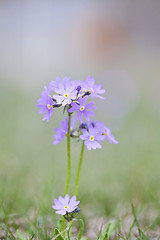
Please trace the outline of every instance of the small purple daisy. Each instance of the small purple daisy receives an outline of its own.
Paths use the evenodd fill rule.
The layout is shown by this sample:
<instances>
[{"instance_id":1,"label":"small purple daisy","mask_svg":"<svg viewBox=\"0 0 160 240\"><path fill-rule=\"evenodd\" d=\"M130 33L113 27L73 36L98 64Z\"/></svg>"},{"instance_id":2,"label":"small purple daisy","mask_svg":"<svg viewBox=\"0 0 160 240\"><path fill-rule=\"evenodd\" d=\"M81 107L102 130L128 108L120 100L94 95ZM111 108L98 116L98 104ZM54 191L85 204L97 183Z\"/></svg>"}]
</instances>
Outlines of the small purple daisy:
<instances>
[{"instance_id":1,"label":"small purple daisy","mask_svg":"<svg viewBox=\"0 0 160 240\"><path fill-rule=\"evenodd\" d=\"M53 113L53 102L52 98L48 95L48 90L49 89L45 88L45 91L41 93L41 98L36 101L40 104L36 104L38 105L36 106L40 108L39 113L40 114L44 114L45 112L45 114L42 119L43 121L46 120L48 121L46 122L48 122Z\"/></svg>"},{"instance_id":2,"label":"small purple daisy","mask_svg":"<svg viewBox=\"0 0 160 240\"><path fill-rule=\"evenodd\" d=\"M93 105L94 103L95 102L90 102L85 105L86 102L88 97L83 97L85 98L80 97L78 103L73 102L71 103L71 107L68 111L71 113L78 111L77 115L77 119L81 122L83 122L83 115L84 117L87 121L90 121L90 116L94 116L95 114L91 111L89 110L93 110L97 108Z\"/></svg>"},{"instance_id":3,"label":"small purple daisy","mask_svg":"<svg viewBox=\"0 0 160 240\"><path fill-rule=\"evenodd\" d=\"M55 128L55 130L56 134L52 137L54 138L53 144L55 145L60 143L65 136L67 136L68 130L68 118L67 116L64 121L61 121L60 125L62 126L59 128ZM73 115L72 117L71 115L71 131L75 129L76 125L76 120Z\"/></svg>"},{"instance_id":4,"label":"small purple daisy","mask_svg":"<svg viewBox=\"0 0 160 240\"><path fill-rule=\"evenodd\" d=\"M105 93L105 90L100 88L103 86L101 84L95 85L95 80L92 76L92 78L89 76L87 76L86 79L87 80L82 82L83 87L83 91L89 91L91 92L90 96L92 97L101 98L99 99L104 99L103 97L98 94L102 94Z\"/></svg>"},{"instance_id":5,"label":"small purple daisy","mask_svg":"<svg viewBox=\"0 0 160 240\"><path fill-rule=\"evenodd\" d=\"M87 146L88 150L99 148L103 148L102 147L99 142L100 141L101 141L105 140L105 136L102 133L102 131L98 131L100 130L96 127L94 127L91 123L88 128L88 130L84 129L82 129L83 134L81 135L80 136L81 139L84 140L84 144Z\"/></svg>"},{"instance_id":6,"label":"small purple daisy","mask_svg":"<svg viewBox=\"0 0 160 240\"><path fill-rule=\"evenodd\" d=\"M66 194L64 198L60 196L59 197L58 199L54 199L54 204L56 204L51 207L56 210L57 210L56 213L61 215L65 215L67 213L73 212L77 207L80 202L81 201L76 201L76 196L71 197L71 200L68 194Z\"/></svg>"},{"instance_id":7,"label":"small purple daisy","mask_svg":"<svg viewBox=\"0 0 160 240\"><path fill-rule=\"evenodd\" d=\"M74 100L75 100L77 96L77 90L75 89L75 85L73 84L72 83L69 78L65 77L62 82L58 83L58 85L55 89L55 93L59 94L57 95L53 95L53 98L56 100L57 104L62 104L62 106L64 106L71 103L73 99Z\"/></svg>"}]
</instances>

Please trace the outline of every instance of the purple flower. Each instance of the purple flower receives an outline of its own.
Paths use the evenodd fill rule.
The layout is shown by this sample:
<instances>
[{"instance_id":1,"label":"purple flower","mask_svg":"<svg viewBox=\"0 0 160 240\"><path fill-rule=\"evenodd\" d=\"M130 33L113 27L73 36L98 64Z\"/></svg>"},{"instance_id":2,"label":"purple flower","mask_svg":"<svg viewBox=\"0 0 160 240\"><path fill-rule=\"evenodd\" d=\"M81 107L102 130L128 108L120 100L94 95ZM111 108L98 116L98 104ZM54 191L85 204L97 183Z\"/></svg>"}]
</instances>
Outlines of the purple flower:
<instances>
[{"instance_id":1,"label":"purple flower","mask_svg":"<svg viewBox=\"0 0 160 240\"><path fill-rule=\"evenodd\" d=\"M73 212L77 207L80 202L81 201L76 201L76 196L71 197L71 200L68 194L66 194L64 198L60 196L59 197L58 199L54 199L54 204L56 204L51 207L56 210L57 210L56 213L61 215L65 215L67 213Z\"/></svg>"},{"instance_id":2,"label":"purple flower","mask_svg":"<svg viewBox=\"0 0 160 240\"><path fill-rule=\"evenodd\" d=\"M108 139L110 143L118 144L119 143L111 133L111 129L109 127L105 126L105 124L99 121L96 122L98 123L94 122L91 123L93 127L94 126L99 132L99 133L101 132L105 137L105 139Z\"/></svg>"},{"instance_id":3,"label":"purple flower","mask_svg":"<svg viewBox=\"0 0 160 240\"><path fill-rule=\"evenodd\" d=\"M56 77L56 80L55 81L51 81L48 86L48 88L49 90L54 92L55 90L55 89L59 88L60 84L61 84L61 80L60 77Z\"/></svg>"},{"instance_id":4,"label":"purple flower","mask_svg":"<svg viewBox=\"0 0 160 240\"><path fill-rule=\"evenodd\" d=\"M52 81L48 84L48 88L47 86L44 86L45 91L41 93L43 94L44 93L48 93L46 94L51 95L51 92L54 92L55 88L57 88L58 87L60 82L60 78L58 77L56 77L56 81Z\"/></svg>"},{"instance_id":5,"label":"purple flower","mask_svg":"<svg viewBox=\"0 0 160 240\"><path fill-rule=\"evenodd\" d=\"M111 144L114 143L114 144L118 144L119 143L111 133L111 129L109 127L105 127L104 129L104 133L102 133L106 136L106 140L107 138Z\"/></svg>"},{"instance_id":6,"label":"purple flower","mask_svg":"<svg viewBox=\"0 0 160 240\"><path fill-rule=\"evenodd\" d=\"M48 122L53 113L53 102L52 98L48 95L48 90L49 89L45 88L45 91L41 93L41 98L37 100L38 103L40 103L36 106L40 108L39 113L40 114L46 113L45 114L42 119L43 121L46 120L48 121L46 122Z\"/></svg>"},{"instance_id":7,"label":"purple flower","mask_svg":"<svg viewBox=\"0 0 160 240\"><path fill-rule=\"evenodd\" d=\"M59 95L53 95L53 98L56 100L57 104L62 104L62 106L64 106L71 103L72 101L72 100L76 99L77 95L77 91L74 84L72 84L72 82L66 77L65 77L62 82L59 82L57 87L55 88L55 92Z\"/></svg>"},{"instance_id":8,"label":"purple flower","mask_svg":"<svg viewBox=\"0 0 160 240\"><path fill-rule=\"evenodd\" d=\"M52 137L54 138L53 144L55 145L61 142L64 137L67 136L68 130L68 118L67 116L64 121L61 121L60 125L62 126L59 128L55 128L55 130L56 134ZM71 130L75 129L76 125L76 120L73 115L72 117L71 115Z\"/></svg>"},{"instance_id":9,"label":"purple flower","mask_svg":"<svg viewBox=\"0 0 160 240\"><path fill-rule=\"evenodd\" d=\"M93 110L97 108L94 105L93 107L94 102L90 102L85 105L86 102L88 97L83 97L85 98L80 97L78 103L73 102L71 103L71 107L68 111L72 113L76 111L78 111L77 115L77 119L81 122L83 122L83 115L84 117L87 121L90 121L90 116L94 116L95 114L91 111L89 110Z\"/></svg>"},{"instance_id":10,"label":"purple flower","mask_svg":"<svg viewBox=\"0 0 160 240\"><path fill-rule=\"evenodd\" d=\"M102 134L102 130L101 132L98 127L94 126L92 125L94 124L90 124L88 128L88 130L84 129L82 129L83 134L81 135L80 136L81 139L84 140L84 144L87 146L88 150L99 148L103 148L102 147L99 142L100 141L101 141L105 140L105 136Z\"/></svg>"},{"instance_id":11,"label":"purple flower","mask_svg":"<svg viewBox=\"0 0 160 240\"><path fill-rule=\"evenodd\" d=\"M92 78L89 76L87 76L86 79L87 80L82 82L83 87L83 91L89 91L91 92L90 96L92 97L96 97L101 99L105 99L101 96L97 94L101 94L105 93L105 90L100 88L103 86L101 84L97 85L95 85L95 80L92 76Z\"/></svg>"}]
</instances>

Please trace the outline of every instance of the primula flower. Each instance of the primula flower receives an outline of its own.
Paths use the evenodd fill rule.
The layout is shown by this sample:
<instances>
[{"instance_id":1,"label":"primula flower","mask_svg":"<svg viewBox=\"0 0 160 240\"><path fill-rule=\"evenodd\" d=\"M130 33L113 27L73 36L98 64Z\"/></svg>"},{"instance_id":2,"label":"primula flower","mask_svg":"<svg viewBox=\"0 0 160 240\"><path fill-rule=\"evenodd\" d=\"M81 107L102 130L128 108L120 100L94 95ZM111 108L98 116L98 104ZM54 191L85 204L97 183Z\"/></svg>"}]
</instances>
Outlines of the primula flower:
<instances>
[{"instance_id":1,"label":"primula flower","mask_svg":"<svg viewBox=\"0 0 160 240\"><path fill-rule=\"evenodd\" d=\"M80 202L81 201L76 201L76 196L71 197L71 200L68 194L66 194L64 198L60 196L59 197L58 199L54 199L54 204L56 204L51 207L56 210L57 210L56 213L61 215L65 215L66 213L70 213L74 211L77 207Z\"/></svg>"},{"instance_id":2,"label":"primula flower","mask_svg":"<svg viewBox=\"0 0 160 240\"><path fill-rule=\"evenodd\" d=\"M111 133L111 129L109 127L105 127L104 131L103 135L104 134L111 144L114 143L114 144L118 144L119 143Z\"/></svg>"},{"instance_id":3,"label":"primula flower","mask_svg":"<svg viewBox=\"0 0 160 240\"><path fill-rule=\"evenodd\" d=\"M83 92L84 91L89 91L91 92L90 96L92 97L96 97L101 99L105 99L103 97L98 94L101 94L105 93L105 90L100 88L103 86L101 84L95 85L95 80L92 76L92 78L89 76L87 76L86 79L86 81L82 81Z\"/></svg>"},{"instance_id":4,"label":"primula flower","mask_svg":"<svg viewBox=\"0 0 160 240\"><path fill-rule=\"evenodd\" d=\"M59 77L56 77L56 81L51 81L48 86L49 93L49 95L51 91L54 92L55 90L59 85L61 81Z\"/></svg>"},{"instance_id":5,"label":"primula flower","mask_svg":"<svg viewBox=\"0 0 160 240\"><path fill-rule=\"evenodd\" d=\"M60 82L60 78L58 77L56 77L56 81L52 81L48 84L48 88L47 86L44 86L45 91L42 92L42 94L45 93L50 96L52 91L53 93L56 87L57 88L58 87Z\"/></svg>"},{"instance_id":6,"label":"primula flower","mask_svg":"<svg viewBox=\"0 0 160 240\"><path fill-rule=\"evenodd\" d=\"M36 104L38 105L36 106L40 108L39 113L40 114L46 113L45 114L42 119L43 121L46 120L48 121L46 122L48 122L53 113L53 101L51 97L49 96L47 90L48 92L47 87L44 92L41 93L41 98L36 101L40 104Z\"/></svg>"},{"instance_id":7,"label":"primula flower","mask_svg":"<svg viewBox=\"0 0 160 240\"><path fill-rule=\"evenodd\" d=\"M71 113L76 112L74 111L78 111L77 115L77 119L81 122L83 122L83 115L84 117L87 121L90 121L90 116L94 116L95 114L91 111L89 110L93 110L97 108L94 105L93 107L94 102L90 102L85 105L86 102L88 97L83 97L85 98L80 97L78 103L73 102L71 103L71 107L68 111Z\"/></svg>"},{"instance_id":8,"label":"primula flower","mask_svg":"<svg viewBox=\"0 0 160 240\"><path fill-rule=\"evenodd\" d=\"M100 141L106 140L105 139L105 134L104 136L100 130L96 127L94 127L91 123L88 127L88 130L84 129L82 129L83 134L81 135L80 136L81 139L84 140L84 144L87 146L88 150L99 148L103 148L102 147L99 142Z\"/></svg>"},{"instance_id":9,"label":"primula flower","mask_svg":"<svg viewBox=\"0 0 160 240\"><path fill-rule=\"evenodd\" d=\"M62 82L59 83L57 87L56 87L54 91L59 95L53 95L53 98L56 100L57 104L62 104L62 106L64 106L71 103L72 101L72 100L76 99L77 95L77 90L75 89L75 85L71 83L70 79L69 79L65 77Z\"/></svg>"},{"instance_id":10,"label":"primula flower","mask_svg":"<svg viewBox=\"0 0 160 240\"><path fill-rule=\"evenodd\" d=\"M53 144L55 145L61 142L64 137L67 136L68 128L68 118L67 116L64 121L61 121L60 125L62 126L59 128L55 128L55 130L56 134L52 137L54 138ZM76 125L76 120L73 115L72 117L71 115L71 130L75 129Z\"/></svg>"},{"instance_id":11,"label":"primula flower","mask_svg":"<svg viewBox=\"0 0 160 240\"><path fill-rule=\"evenodd\" d=\"M105 124L99 121L97 121L97 123L93 121L92 123L91 121L91 125L96 128L98 128L96 129L100 132L99 133L101 132L103 136L104 135L106 140L107 138L111 144L113 144L111 143L117 144L119 143L111 133L111 129L109 127L105 126Z\"/></svg>"}]
</instances>

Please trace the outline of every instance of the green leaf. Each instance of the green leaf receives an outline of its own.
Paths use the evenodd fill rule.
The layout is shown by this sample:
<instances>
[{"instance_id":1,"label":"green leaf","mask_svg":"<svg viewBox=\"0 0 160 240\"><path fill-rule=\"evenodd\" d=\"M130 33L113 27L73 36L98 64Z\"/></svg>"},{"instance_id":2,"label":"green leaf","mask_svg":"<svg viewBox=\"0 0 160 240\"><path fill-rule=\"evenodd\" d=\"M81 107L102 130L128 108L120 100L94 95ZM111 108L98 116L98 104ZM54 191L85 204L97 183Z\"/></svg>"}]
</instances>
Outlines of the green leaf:
<instances>
[{"instance_id":1,"label":"green leaf","mask_svg":"<svg viewBox=\"0 0 160 240\"><path fill-rule=\"evenodd\" d=\"M104 240L108 240L113 236L115 232L115 226L116 228L115 223L116 222L110 222L108 225L102 238Z\"/></svg>"},{"instance_id":2,"label":"green leaf","mask_svg":"<svg viewBox=\"0 0 160 240\"><path fill-rule=\"evenodd\" d=\"M82 234L83 236L84 228L84 221L82 219L78 219L76 220L80 222L80 227L77 237L78 240L81 240Z\"/></svg>"},{"instance_id":3,"label":"green leaf","mask_svg":"<svg viewBox=\"0 0 160 240\"><path fill-rule=\"evenodd\" d=\"M58 222L58 230L61 232L63 228L63 225L62 227L63 223L62 219L61 218Z\"/></svg>"},{"instance_id":4,"label":"green leaf","mask_svg":"<svg viewBox=\"0 0 160 240\"><path fill-rule=\"evenodd\" d=\"M17 235L17 239L20 240L27 240L27 239L18 229L16 232Z\"/></svg>"},{"instance_id":5,"label":"green leaf","mask_svg":"<svg viewBox=\"0 0 160 240\"><path fill-rule=\"evenodd\" d=\"M70 240L70 233L72 226L71 222L70 224L69 222L69 228L67 233L68 239L69 240Z\"/></svg>"},{"instance_id":6,"label":"green leaf","mask_svg":"<svg viewBox=\"0 0 160 240\"><path fill-rule=\"evenodd\" d=\"M136 239L143 240L149 240L149 236L148 238L141 229L138 221L137 216L133 203L131 203L132 211L133 217L134 215L134 221L139 233L139 237Z\"/></svg>"},{"instance_id":7,"label":"green leaf","mask_svg":"<svg viewBox=\"0 0 160 240\"><path fill-rule=\"evenodd\" d=\"M54 238L58 240L64 240L64 239L61 234L57 228L55 228L54 231Z\"/></svg>"}]
</instances>

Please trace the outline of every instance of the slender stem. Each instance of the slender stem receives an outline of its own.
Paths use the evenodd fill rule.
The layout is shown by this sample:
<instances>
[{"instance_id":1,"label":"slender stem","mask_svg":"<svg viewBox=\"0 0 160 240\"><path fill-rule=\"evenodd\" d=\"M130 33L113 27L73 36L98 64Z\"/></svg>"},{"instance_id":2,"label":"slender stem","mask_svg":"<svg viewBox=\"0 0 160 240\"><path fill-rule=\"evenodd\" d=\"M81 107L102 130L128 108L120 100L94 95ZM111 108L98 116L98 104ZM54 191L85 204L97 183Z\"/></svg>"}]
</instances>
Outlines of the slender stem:
<instances>
[{"instance_id":1,"label":"slender stem","mask_svg":"<svg viewBox=\"0 0 160 240\"><path fill-rule=\"evenodd\" d=\"M68 236L67 240L70 240L71 233L72 227L72 221L68 222L68 229L67 236Z\"/></svg>"},{"instance_id":2,"label":"slender stem","mask_svg":"<svg viewBox=\"0 0 160 240\"><path fill-rule=\"evenodd\" d=\"M80 155L79 163L77 171L76 181L75 188L75 196L77 196L78 192L79 184L80 172L82 164L83 157L84 151L84 141L83 141Z\"/></svg>"},{"instance_id":3,"label":"slender stem","mask_svg":"<svg viewBox=\"0 0 160 240\"><path fill-rule=\"evenodd\" d=\"M66 183L65 192L65 196L68 193L70 180L71 172L71 161L70 146L70 133L71 119L71 115L72 114L68 113L68 125L67 140L67 176ZM62 228L63 230L66 228L66 224L65 219L62 215ZM63 236L65 239L65 232L63 232Z\"/></svg>"},{"instance_id":4,"label":"slender stem","mask_svg":"<svg viewBox=\"0 0 160 240\"><path fill-rule=\"evenodd\" d=\"M71 119L71 115L72 114L68 113L68 126L67 141L67 159L68 165L67 170L68 168L67 173L67 177L65 191L65 195L68 193L70 180L71 172L71 160L70 145L70 133Z\"/></svg>"}]
</instances>

